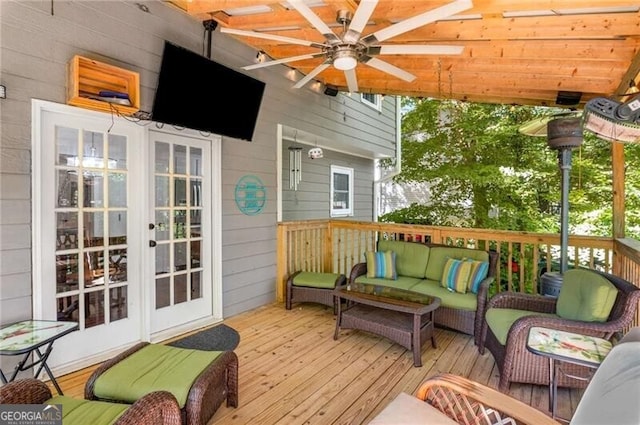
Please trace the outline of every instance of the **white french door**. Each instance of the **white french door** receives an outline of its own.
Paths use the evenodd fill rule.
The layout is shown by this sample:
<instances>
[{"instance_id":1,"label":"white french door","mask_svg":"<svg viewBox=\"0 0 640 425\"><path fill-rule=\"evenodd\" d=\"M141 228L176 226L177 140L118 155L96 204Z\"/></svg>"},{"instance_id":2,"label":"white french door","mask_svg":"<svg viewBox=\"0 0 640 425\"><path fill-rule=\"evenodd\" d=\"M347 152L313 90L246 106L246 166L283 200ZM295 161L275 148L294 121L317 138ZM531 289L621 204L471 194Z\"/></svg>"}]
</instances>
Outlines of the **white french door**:
<instances>
[{"instance_id":1,"label":"white french door","mask_svg":"<svg viewBox=\"0 0 640 425\"><path fill-rule=\"evenodd\" d=\"M141 295L143 278L140 267L131 267L142 262L140 237L135 231L142 225L143 203L136 182L143 181L142 169L136 168L134 158L141 158L145 130L126 121L101 114L82 112L67 106L34 101L34 172L33 177L34 227L34 318L73 321L79 323L79 330L68 335L56 343L49 360L50 366L60 369L91 363L112 350L131 344L142 339Z\"/></svg>"},{"instance_id":2,"label":"white french door","mask_svg":"<svg viewBox=\"0 0 640 425\"><path fill-rule=\"evenodd\" d=\"M218 156L219 138L208 138L153 131L149 131L151 182L151 195L148 227L151 275L153 282L150 288L151 320L151 334L155 334L200 320L210 320L215 316L220 317L220 305L219 286L213 297L214 280L212 271L220 268L212 263L212 242L219 231L214 231L213 222L221 214L213 208L212 190L214 174L211 166L219 161L212 159L213 152Z\"/></svg>"}]
</instances>

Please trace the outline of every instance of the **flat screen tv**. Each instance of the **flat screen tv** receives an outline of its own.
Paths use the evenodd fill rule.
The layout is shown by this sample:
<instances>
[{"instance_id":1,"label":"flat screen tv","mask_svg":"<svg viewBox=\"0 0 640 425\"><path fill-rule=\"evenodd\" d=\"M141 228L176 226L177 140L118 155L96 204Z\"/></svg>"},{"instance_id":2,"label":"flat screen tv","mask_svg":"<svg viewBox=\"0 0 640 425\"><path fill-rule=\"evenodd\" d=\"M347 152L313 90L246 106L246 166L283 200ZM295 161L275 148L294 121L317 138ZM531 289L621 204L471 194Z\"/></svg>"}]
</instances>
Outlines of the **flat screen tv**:
<instances>
[{"instance_id":1,"label":"flat screen tv","mask_svg":"<svg viewBox=\"0 0 640 425\"><path fill-rule=\"evenodd\" d=\"M152 111L152 120L158 122L222 135L250 141L252 139L265 87L265 83L215 62L201 55L167 41L165 42L160 71Z\"/></svg>"}]
</instances>

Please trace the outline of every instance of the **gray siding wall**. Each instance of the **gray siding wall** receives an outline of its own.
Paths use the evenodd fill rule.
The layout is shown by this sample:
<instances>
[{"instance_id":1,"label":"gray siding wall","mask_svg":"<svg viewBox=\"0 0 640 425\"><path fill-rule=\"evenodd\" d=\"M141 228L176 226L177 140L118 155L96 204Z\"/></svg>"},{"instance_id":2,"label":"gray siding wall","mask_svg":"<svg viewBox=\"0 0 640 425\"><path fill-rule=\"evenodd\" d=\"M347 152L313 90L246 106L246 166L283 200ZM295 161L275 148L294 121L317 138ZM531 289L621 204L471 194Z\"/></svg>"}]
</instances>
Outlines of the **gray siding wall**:
<instances>
[{"instance_id":1,"label":"gray siding wall","mask_svg":"<svg viewBox=\"0 0 640 425\"><path fill-rule=\"evenodd\" d=\"M69 59L78 54L139 72L141 81L141 110L151 110L165 39L197 52L204 52L204 26L169 4L159 1L140 1L150 9L146 14L131 1L22 1L0 0L0 83L7 87L7 99L0 100L0 324L31 317L31 112L31 99L36 98L61 103L66 103L66 69ZM336 142L343 152L363 150L377 156L395 156L395 101L385 99L385 107L381 113L361 104L358 95L332 98L307 87L296 90L291 88L293 82L285 77L287 67L275 65L249 74L267 83L253 142L246 142L223 137L222 148L223 210L223 313L225 318L275 300L277 188L277 124L284 124ZM234 199L235 184L244 174L252 174L261 178L267 187L267 203L261 215L245 216L237 209ZM235 69L252 62L256 51L216 31L213 35L212 59ZM364 178L358 182L356 203L358 217L370 217L371 186ZM215 99L210 106L213 115L216 108L224 108L224 99ZM357 159L344 156L336 159L346 164ZM372 168L365 163L357 165L358 170Z\"/></svg>"}]
</instances>

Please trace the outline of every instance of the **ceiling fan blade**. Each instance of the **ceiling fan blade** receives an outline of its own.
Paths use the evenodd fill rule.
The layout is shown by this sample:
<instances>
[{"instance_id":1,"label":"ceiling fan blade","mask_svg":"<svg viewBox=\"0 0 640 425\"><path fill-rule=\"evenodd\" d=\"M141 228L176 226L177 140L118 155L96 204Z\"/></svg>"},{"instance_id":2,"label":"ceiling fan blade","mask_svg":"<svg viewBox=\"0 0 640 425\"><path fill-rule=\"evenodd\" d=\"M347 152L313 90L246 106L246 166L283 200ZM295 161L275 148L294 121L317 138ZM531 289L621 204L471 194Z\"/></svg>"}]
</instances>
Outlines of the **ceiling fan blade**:
<instances>
[{"instance_id":1,"label":"ceiling fan blade","mask_svg":"<svg viewBox=\"0 0 640 425\"><path fill-rule=\"evenodd\" d=\"M346 70L344 71L347 82L347 85L350 93L353 93L358 92L358 86L356 73L355 69L350 69L352 70Z\"/></svg>"},{"instance_id":2,"label":"ceiling fan blade","mask_svg":"<svg viewBox=\"0 0 640 425\"><path fill-rule=\"evenodd\" d=\"M308 74L294 85L293 88L300 88L302 87L308 82L321 72L323 71L330 66L331 62L329 61L325 61L324 63L315 68Z\"/></svg>"},{"instance_id":3,"label":"ceiling fan blade","mask_svg":"<svg viewBox=\"0 0 640 425\"><path fill-rule=\"evenodd\" d=\"M449 4L412 17L380 30L363 38L363 42L367 44L375 44L398 35L412 30L443 18L445 18L473 7L472 0L456 0Z\"/></svg>"},{"instance_id":4,"label":"ceiling fan blade","mask_svg":"<svg viewBox=\"0 0 640 425\"><path fill-rule=\"evenodd\" d=\"M425 55L435 54L433 55L453 55L460 54L464 51L464 46L446 45L383 45L379 47L379 51L377 54L383 54L381 55L390 54ZM368 51L369 54L375 54L372 50L379 46L372 46Z\"/></svg>"},{"instance_id":5,"label":"ceiling fan blade","mask_svg":"<svg viewBox=\"0 0 640 425\"><path fill-rule=\"evenodd\" d=\"M289 0L289 4L293 7L323 35L327 39L329 43L334 44L340 42L340 38L331 30L327 24L323 21L305 4L304 0Z\"/></svg>"},{"instance_id":6,"label":"ceiling fan blade","mask_svg":"<svg viewBox=\"0 0 640 425\"><path fill-rule=\"evenodd\" d=\"M393 65L389 63L376 58L365 56L361 61L372 67L401 79L408 82L415 80L416 76Z\"/></svg>"},{"instance_id":7,"label":"ceiling fan blade","mask_svg":"<svg viewBox=\"0 0 640 425\"><path fill-rule=\"evenodd\" d=\"M346 33L344 34L343 39L346 43L353 43L357 42L368 21L377 5L378 0L362 0L357 8Z\"/></svg>"},{"instance_id":8,"label":"ceiling fan blade","mask_svg":"<svg viewBox=\"0 0 640 425\"><path fill-rule=\"evenodd\" d=\"M234 29L232 28L224 28L224 27L219 30L223 33L252 37L288 43L321 48L326 46L323 44L306 40L289 37L282 36L271 34L252 31Z\"/></svg>"},{"instance_id":9,"label":"ceiling fan blade","mask_svg":"<svg viewBox=\"0 0 640 425\"><path fill-rule=\"evenodd\" d=\"M319 53L302 55L291 57L275 60L268 61L242 67L242 69L247 70L251 70L270 66L280 64L315 58L325 56L325 53L321 52Z\"/></svg>"}]
</instances>

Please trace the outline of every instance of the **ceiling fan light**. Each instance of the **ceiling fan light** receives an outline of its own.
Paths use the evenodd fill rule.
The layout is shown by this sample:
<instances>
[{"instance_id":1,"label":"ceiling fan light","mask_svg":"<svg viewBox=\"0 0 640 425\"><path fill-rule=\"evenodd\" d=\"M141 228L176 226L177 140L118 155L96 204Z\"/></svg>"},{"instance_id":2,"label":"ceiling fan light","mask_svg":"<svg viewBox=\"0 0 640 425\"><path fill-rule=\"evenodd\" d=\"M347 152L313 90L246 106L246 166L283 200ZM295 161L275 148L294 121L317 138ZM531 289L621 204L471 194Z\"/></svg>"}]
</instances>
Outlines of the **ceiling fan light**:
<instances>
[{"instance_id":1,"label":"ceiling fan light","mask_svg":"<svg viewBox=\"0 0 640 425\"><path fill-rule=\"evenodd\" d=\"M351 70L355 68L357 64L356 52L352 49L348 48L341 48L335 52L333 59L333 64L335 68L339 70L346 71Z\"/></svg>"}]
</instances>

